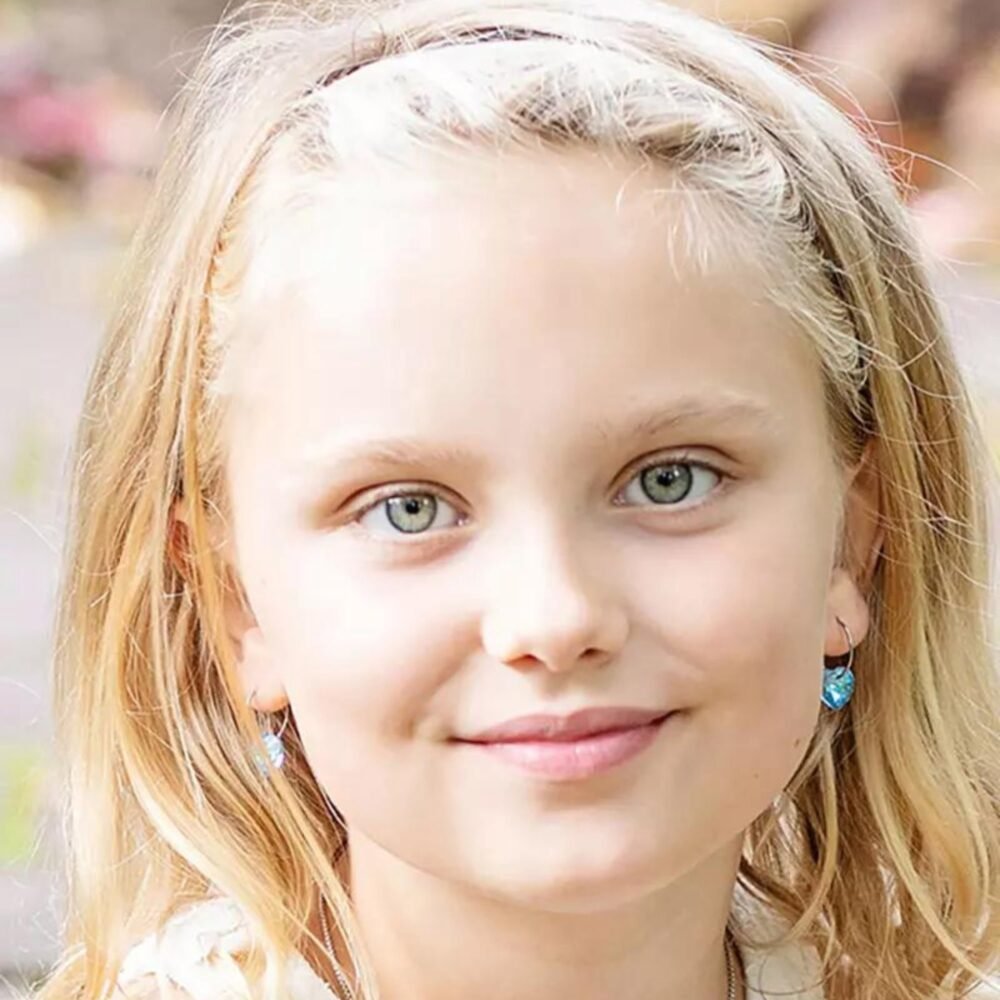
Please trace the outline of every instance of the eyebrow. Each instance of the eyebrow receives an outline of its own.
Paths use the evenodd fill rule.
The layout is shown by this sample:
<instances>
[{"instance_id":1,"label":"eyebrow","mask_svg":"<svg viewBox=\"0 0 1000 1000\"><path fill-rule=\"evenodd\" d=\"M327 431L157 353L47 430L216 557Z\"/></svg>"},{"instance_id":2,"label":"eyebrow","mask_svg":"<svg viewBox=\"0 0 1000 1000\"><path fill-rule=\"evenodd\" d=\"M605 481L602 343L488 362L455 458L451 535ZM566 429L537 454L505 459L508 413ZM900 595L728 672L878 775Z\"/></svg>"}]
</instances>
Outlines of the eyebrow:
<instances>
[{"instance_id":1,"label":"eyebrow","mask_svg":"<svg viewBox=\"0 0 1000 1000\"><path fill-rule=\"evenodd\" d=\"M698 422L710 423L717 426L737 426L746 430L776 431L780 419L777 411L763 402L751 397L727 395L714 397L690 396L676 398L668 404L636 411L620 423L604 420L586 422L585 429L605 446L622 441L633 441L655 436L671 428ZM316 447L303 454L299 470L306 478L318 473L325 478L360 463L391 466L423 465L482 468L486 461L475 453L463 448L436 443L413 437L401 436L366 441L346 441Z\"/></svg>"}]
</instances>

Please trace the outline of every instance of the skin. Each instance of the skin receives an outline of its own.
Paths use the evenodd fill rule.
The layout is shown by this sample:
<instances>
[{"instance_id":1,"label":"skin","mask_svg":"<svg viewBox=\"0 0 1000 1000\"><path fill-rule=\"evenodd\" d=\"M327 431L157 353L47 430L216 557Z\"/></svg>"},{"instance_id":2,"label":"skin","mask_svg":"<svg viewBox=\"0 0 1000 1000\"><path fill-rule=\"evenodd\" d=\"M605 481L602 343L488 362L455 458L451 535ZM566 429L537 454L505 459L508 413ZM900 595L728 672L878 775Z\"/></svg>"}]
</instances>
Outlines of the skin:
<instances>
[{"instance_id":1,"label":"skin","mask_svg":"<svg viewBox=\"0 0 1000 1000\"><path fill-rule=\"evenodd\" d=\"M349 888L384 996L392 1000L719 999L726 995L723 939L744 831L791 779L806 750L820 712L823 657L846 653L838 615L861 643L869 625L863 591L878 539L872 463L839 470L830 450L818 361L789 319L759 297L762 279L749 261L726 261L704 277L665 260L679 205L649 200L668 175L584 152L436 160L392 185L346 174L302 222L287 225L300 265L293 280L271 282L254 311L254 350L244 353L228 423L227 474L233 508L223 541L251 610L228 610L243 686L261 710L291 708L314 773L347 820L350 836ZM607 772L570 783L541 779L449 739L533 711L561 713L599 704L680 710L642 754ZM625 432L636 411L668 410L692 394L709 403L750 399L764 411L759 420L695 416L648 434ZM469 454L337 467L347 448L399 434ZM394 528L383 500L404 487L433 492L439 505ZM687 496L643 491L642 470L684 460L691 477ZM843 512L849 560L838 568L834 555Z\"/></svg>"}]
</instances>

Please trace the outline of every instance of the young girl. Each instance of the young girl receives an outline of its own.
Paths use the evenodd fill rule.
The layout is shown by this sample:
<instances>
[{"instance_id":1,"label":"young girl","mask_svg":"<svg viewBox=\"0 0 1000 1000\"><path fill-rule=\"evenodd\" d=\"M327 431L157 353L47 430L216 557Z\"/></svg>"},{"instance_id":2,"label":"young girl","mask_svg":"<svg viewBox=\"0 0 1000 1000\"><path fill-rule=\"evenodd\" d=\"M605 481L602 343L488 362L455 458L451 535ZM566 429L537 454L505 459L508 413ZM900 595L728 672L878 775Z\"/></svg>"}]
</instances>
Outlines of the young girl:
<instances>
[{"instance_id":1,"label":"young girl","mask_svg":"<svg viewBox=\"0 0 1000 1000\"><path fill-rule=\"evenodd\" d=\"M56 685L72 795L73 904L67 953L41 996L434 1000L715 1000L788 996L818 1000L925 1000L991 995L1000 931L1000 757L995 713L1000 700L987 617L987 451L894 181L863 135L767 48L657 0L414 0L396 5L252 10L227 22L189 86L168 158L123 277L115 320L94 371L81 430Z\"/></svg>"}]
</instances>

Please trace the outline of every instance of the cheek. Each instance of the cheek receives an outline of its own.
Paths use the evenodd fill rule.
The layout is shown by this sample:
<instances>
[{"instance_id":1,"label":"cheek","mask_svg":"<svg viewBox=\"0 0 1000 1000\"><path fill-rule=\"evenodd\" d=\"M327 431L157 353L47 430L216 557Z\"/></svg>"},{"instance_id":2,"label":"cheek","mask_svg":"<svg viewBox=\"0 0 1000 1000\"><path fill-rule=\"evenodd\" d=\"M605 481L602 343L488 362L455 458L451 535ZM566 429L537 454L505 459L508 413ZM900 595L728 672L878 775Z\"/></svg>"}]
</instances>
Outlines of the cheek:
<instances>
[{"instance_id":1,"label":"cheek","mask_svg":"<svg viewBox=\"0 0 1000 1000\"><path fill-rule=\"evenodd\" d=\"M726 687L741 685L744 679L767 685L786 666L797 660L805 668L814 661L818 667L825 627L824 608L830 567L812 534L785 530L772 534L753 529L735 528L693 541L686 552L672 541L668 557L653 550L638 563L641 569L633 575L634 599L642 609L643 625L659 634L662 646L673 651L680 663L712 665L703 680ZM664 558L672 564L669 574L663 572Z\"/></svg>"},{"instance_id":2,"label":"cheek","mask_svg":"<svg viewBox=\"0 0 1000 1000\"><path fill-rule=\"evenodd\" d=\"M722 545L716 560L707 560L702 570L706 576L703 593L716 595L704 599L695 613L694 628L722 682L751 703L780 704L793 696L796 689L811 688L818 678L825 631L824 608L828 567L815 558L815 536L801 538L797 533L785 531L774 537L733 538L730 545Z\"/></svg>"},{"instance_id":3,"label":"cheek","mask_svg":"<svg viewBox=\"0 0 1000 1000\"><path fill-rule=\"evenodd\" d=\"M428 703L443 684L460 654L455 623L459 613L448 598L449 586L443 575L440 583L423 569L419 577L402 571L378 571L341 558L326 541L313 539L299 545L292 540L276 552L266 579L261 579L255 611L299 719L323 716L329 733L340 720L368 733L370 738L392 740L406 737L414 720L426 713Z\"/></svg>"},{"instance_id":4,"label":"cheek","mask_svg":"<svg viewBox=\"0 0 1000 1000\"><path fill-rule=\"evenodd\" d=\"M796 509L764 507L766 516L745 518L703 536L670 540L668 552L633 560L641 570L633 576L635 602L643 608L642 623L687 686L680 692L701 707L688 773L700 775L707 785L718 785L721 802L737 788L748 820L763 809L792 776L807 748L820 710L826 594L832 556L832 509L805 494ZM665 560L672 566L669 575L662 572Z\"/></svg>"},{"instance_id":5,"label":"cheek","mask_svg":"<svg viewBox=\"0 0 1000 1000\"><path fill-rule=\"evenodd\" d=\"M414 753L414 725L439 725L455 715L449 707L437 704L447 688L446 679L463 657L456 648L456 609L449 604L440 586L404 574L344 572L335 560L304 553L287 559L287 571L273 572L262 594L259 619L286 690L310 766L334 802L354 823L378 829L406 805L420 808L406 796L410 793L428 794L434 780L433 754ZM372 774L384 776L373 789Z\"/></svg>"}]
</instances>

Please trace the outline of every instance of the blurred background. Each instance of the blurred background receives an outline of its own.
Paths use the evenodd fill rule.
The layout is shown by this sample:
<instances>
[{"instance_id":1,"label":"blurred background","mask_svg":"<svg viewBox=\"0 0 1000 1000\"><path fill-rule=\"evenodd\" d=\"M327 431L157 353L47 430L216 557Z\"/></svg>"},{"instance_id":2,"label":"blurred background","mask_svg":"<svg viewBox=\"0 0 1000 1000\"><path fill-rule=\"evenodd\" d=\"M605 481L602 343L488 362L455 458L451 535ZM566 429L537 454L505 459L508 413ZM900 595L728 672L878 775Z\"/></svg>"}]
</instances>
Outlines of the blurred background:
<instances>
[{"instance_id":1,"label":"blurred background","mask_svg":"<svg viewBox=\"0 0 1000 1000\"><path fill-rule=\"evenodd\" d=\"M50 630L62 532L67 449L103 323L110 280L141 209L163 146L163 114L225 4L219 0L0 0L0 421L0 989L32 981L57 954L63 892L49 697ZM806 69L822 77L822 90L852 116L865 118L882 141L935 262L935 277L958 349L988 425L994 462L1000 455L1000 0L680 0L684 5L810 55Z\"/></svg>"}]
</instances>

